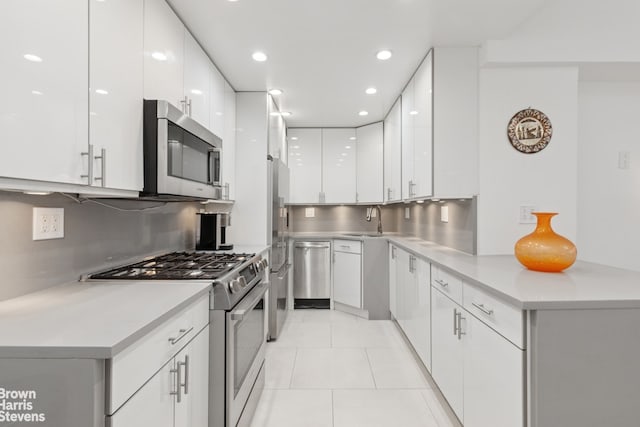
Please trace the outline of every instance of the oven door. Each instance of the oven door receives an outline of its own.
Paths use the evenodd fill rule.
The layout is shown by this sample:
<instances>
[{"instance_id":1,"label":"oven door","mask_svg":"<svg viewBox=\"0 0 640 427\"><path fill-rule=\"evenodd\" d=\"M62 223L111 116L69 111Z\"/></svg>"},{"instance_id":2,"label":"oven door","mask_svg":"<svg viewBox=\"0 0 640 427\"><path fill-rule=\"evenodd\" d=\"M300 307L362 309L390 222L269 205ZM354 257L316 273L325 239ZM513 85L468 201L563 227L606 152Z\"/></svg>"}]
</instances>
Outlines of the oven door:
<instances>
[{"instance_id":1,"label":"oven door","mask_svg":"<svg viewBox=\"0 0 640 427\"><path fill-rule=\"evenodd\" d=\"M260 394L262 390L254 390L254 386L264 364L267 329L266 294L270 283L262 282L254 287L233 310L226 314L227 359L226 370L226 399L228 419L227 425L236 426L247 401L252 393Z\"/></svg>"}]
</instances>

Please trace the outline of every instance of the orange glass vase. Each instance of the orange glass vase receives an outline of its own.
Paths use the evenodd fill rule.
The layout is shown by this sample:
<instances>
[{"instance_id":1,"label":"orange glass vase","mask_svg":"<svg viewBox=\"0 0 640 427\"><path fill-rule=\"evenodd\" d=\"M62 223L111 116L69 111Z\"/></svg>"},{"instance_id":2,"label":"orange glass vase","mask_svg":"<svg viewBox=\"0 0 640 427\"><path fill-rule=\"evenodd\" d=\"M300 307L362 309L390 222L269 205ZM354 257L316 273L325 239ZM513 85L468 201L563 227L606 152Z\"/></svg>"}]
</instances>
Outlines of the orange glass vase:
<instances>
[{"instance_id":1,"label":"orange glass vase","mask_svg":"<svg viewBox=\"0 0 640 427\"><path fill-rule=\"evenodd\" d=\"M540 212L533 213L537 218L537 225L534 231L518 240L515 245L515 255L520 262L529 269L537 271L550 272L559 272L569 267L575 262L577 254L577 250L574 244L569 240L562 236L555 233L551 226L551 218L558 213Z\"/></svg>"}]
</instances>

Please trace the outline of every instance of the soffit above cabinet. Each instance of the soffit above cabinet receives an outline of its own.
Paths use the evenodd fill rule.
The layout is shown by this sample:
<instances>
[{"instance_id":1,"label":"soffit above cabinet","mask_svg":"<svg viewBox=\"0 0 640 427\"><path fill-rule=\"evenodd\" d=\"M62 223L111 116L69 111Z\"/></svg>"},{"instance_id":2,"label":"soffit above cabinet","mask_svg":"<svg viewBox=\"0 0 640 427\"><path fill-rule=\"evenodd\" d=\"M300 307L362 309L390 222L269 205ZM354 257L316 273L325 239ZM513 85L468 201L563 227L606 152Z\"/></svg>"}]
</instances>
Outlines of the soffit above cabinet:
<instances>
[{"instance_id":1,"label":"soffit above cabinet","mask_svg":"<svg viewBox=\"0 0 640 427\"><path fill-rule=\"evenodd\" d=\"M484 40L504 38L549 0L494 0L490 1L460 0L453 2L449 0L325 0L317 2L290 0L255 1L249 0L168 0L171 5L221 71L237 91L262 91L277 87L285 92L277 98L281 111L290 111L294 114L287 118L287 125L297 127L355 127L382 120L428 50L433 46L480 45ZM374 54L382 49L390 49L394 56L388 61L378 61ZM259 50L267 54L269 60L260 63L252 60L251 54ZM367 95L364 90L369 87L377 87L377 95ZM360 110L369 111L368 116L358 116Z\"/></svg>"}]
</instances>

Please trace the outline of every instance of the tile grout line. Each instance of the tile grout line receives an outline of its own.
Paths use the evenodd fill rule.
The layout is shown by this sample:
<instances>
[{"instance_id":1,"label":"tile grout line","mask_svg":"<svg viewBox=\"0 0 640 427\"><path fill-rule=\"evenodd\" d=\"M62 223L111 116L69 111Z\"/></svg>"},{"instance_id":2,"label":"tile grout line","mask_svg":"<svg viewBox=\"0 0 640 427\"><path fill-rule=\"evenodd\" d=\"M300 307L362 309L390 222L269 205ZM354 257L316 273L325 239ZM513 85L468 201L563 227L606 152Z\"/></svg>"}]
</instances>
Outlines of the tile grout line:
<instances>
[{"instance_id":1,"label":"tile grout line","mask_svg":"<svg viewBox=\"0 0 640 427\"><path fill-rule=\"evenodd\" d=\"M377 384L373 370L370 358L368 351L368 348L364 347L365 352L365 356L366 355L370 370L374 385L374 389L378 390L379 389L377 385Z\"/></svg>"},{"instance_id":2,"label":"tile grout line","mask_svg":"<svg viewBox=\"0 0 640 427\"><path fill-rule=\"evenodd\" d=\"M293 385L294 374L297 360L298 352L298 347L296 347L295 350L294 361L293 366L291 372L290 380L288 389L291 390L293 389L292 385Z\"/></svg>"}]
</instances>

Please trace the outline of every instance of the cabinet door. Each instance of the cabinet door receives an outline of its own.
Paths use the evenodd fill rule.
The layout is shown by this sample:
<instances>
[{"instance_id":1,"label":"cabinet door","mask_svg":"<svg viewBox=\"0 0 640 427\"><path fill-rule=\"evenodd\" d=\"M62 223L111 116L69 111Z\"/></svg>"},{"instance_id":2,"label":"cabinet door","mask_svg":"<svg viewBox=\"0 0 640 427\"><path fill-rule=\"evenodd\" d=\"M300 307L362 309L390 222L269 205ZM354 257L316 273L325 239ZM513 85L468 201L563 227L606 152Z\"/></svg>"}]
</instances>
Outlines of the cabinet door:
<instances>
[{"instance_id":1,"label":"cabinet door","mask_svg":"<svg viewBox=\"0 0 640 427\"><path fill-rule=\"evenodd\" d=\"M394 245L389 245L389 304L390 312L393 318L397 318L397 302L396 298L397 286L397 249Z\"/></svg>"},{"instance_id":2,"label":"cabinet door","mask_svg":"<svg viewBox=\"0 0 640 427\"><path fill-rule=\"evenodd\" d=\"M433 154L433 117L432 104L433 72L432 51L430 51L414 76L413 109L409 113L413 126L413 172L411 198L432 196L433 184L432 174L433 166L432 158Z\"/></svg>"},{"instance_id":3,"label":"cabinet door","mask_svg":"<svg viewBox=\"0 0 640 427\"><path fill-rule=\"evenodd\" d=\"M146 383L121 407L110 418L110 427L136 427L143 426L166 427L173 427L174 423L174 402L175 398L170 393L176 390L175 375L172 371L174 363L173 358Z\"/></svg>"},{"instance_id":4,"label":"cabinet door","mask_svg":"<svg viewBox=\"0 0 640 427\"><path fill-rule=\"evenodd\" d=\"M414 141L415 127L414 123L418 112L415 108L414 92L415 82L415 77L410 80L402 94L401 99L401 143L402 161L401 174L402 178L401 199L409 199L413 197L414 161Z\"/></svg>"},{"instance_id":5,"label":"cabinet door","mask_svg":"<svg viewBox=\"0 0 640 427\"><path fill-rule=\"evenodd\" d=\"M397 276L396 285L396 294L397 314L396 318L399 324L405 333L407 328L408 312L409 308L407 302L408 296L410 291L407 289L408 283L411 279L409 269L409 253L399 248L396 252L396 272Z\"/></svg>"},{"instance_id":6,"label":"cabinet door","mask_svg":"<svg viewBox=\"0 0 640 427\"><path fill-rule=\"evenodd\" d=\"M438 290L432 287L432 375L448 402L460 420L464 422L463 415L463 345L454 330L454 322L455 314L461 312L462 308Z\"/></svg>"},{"instance_id":7,"label":"cabinet door","mask_svg":"<svg viewBox=\"0 0 640 427\"><path fill-rule=\"evenodd\" d=\"M307 129L289 129L289 159L288 163L290 170L290 199L291 203L319 203L322 190L322 132L320 128L314 129L311 128Z\"/></svg>"},{"instance_id":8,"label":"cabinet door","mask_svg":"<svg viewBox=\"0 0 640 427\"><path fill-rule=\"evenodd\" d=\"M415 301L414 310L412 318L412 331L414 335L412 339L412 343L419 356L429 371L431 371L431 294L430 263L418 258L414 265L415 274Z\"/></svg>"},{"instance_id":9,"label":"cabinet door","mask_svg":"<svg viewBox=\"0 0 640 427\"><path fill-rule=\"evenodd\" d=\"M90 140L94 150L93 167L93 181L90 185L128 190L141 191L143 183L142 133L143 109L142 103L143 91L143 0L113 0L106 2L90 2L90 52L89 75L90 89L89 98L90 114L89 118ZM104 158L95 158L100 156L104 148ZM112 31L116 26L119 31Z\"/></svg>"},{"instance_id":10,"label":"cabinet door","mask_svg":"<svg viewBox=\"0 0 640 427\"><path fill-rule=\"evenodd\" d=\"M183 99L184 77L184 25L171 9L165 0L144 0L144 98L166 100L180 108Z\"/></svg>"},{"instance_id":11,"label":"cabinet door","mask_svg":"<svg viewBox=\"0 0 640 427\"><path fill-rule=\"evenodd\" d=\"M322 129L322 190L325 196L325 203L356 203L356 168L355 129L350 128L348 129Z\"/></svg>"},{"instance_id":12,"label":"cabinet door","mask_svg":"<svg viewBox=\"0 0 640 427\"><path fill-rule=\"evenodd\" d=\"M236 143L236 93L226 80L224 83L224 123L222 157L222 181L225 189L223 194L226 199L235 200L235 165Z\"/></svg>"},{"instance_id":13,"label":"cabinet door","mask_svg":"<svg viewBox=\"0 0 640 427\"><path fill-rule=\"evenodd\" d=\"M0 106L0 126L2 130L3 148L0 158L0 176L7 177L76 184L87 184L87 179L80 176L87 173L87 157L80 154L87 151L88 141L88 42L88 2L83 0L3 0L0 4L0 15L2 19L0 35L4 41L0 64L2 75L0 82L0 92L2 99Z\"/></svg>"},{"instance_id":14,"label":"cabinet door","mask_svg":"<svg viewBox=\"0 0 640 427\"><path fill-rule=\"evenodd\" d=\"M389 112L384 122L384 200L388 202L401 200L401 184L402 180L401 171L402 162L401 153L401 134L402 130L401 125L402 120L401 113L401 101L399 97Z\"/></svg>"},{"instance_id":15,"label":"cabinet door","mask_svg":"<svg viewBox=\"0 0 640 427\"><path fill-rule=\"evenodd\" d=\"M226 87L228 84L218 69L213 64L209 62L210 90L210 104L209 109L210 113L209 128L214 134L224 139L226 112L225 102L226 98Z\"/></svg>"},{"instance_id":16,"label":"cabinet door","mask_svg":"<svg viewBox=\"0 0 640 427\"><path fill-rule=\"evenodd\" d=\"M354 307L358 308L362 308L362 301L361 291L362 287L361 280L361 254L356 254L336 251L334 252L333 287L333 293L334 301Z\"/></svg>"},{"instance_id":17,"label":"cabinet door","mask_svg":"<svg viewBox=\"0 0 640 427\"><path fill-rule=\"evenodd\" d=\"M207 56L189 31L185 27L184 32L184 95L188 100L188 106L187 111L191 118L195 120L205 127L209 129L210 121L210 102L211 64Z\"/></svg>"},{"instance_id":18,"label":"cabinet door","mask_svg":"<svg viewBox=\"0 0 640 427\"><path fill-rule=\"evenodd\" d=\"M209 326L207 326L184 348L175 356L175 369L180 369L180 376L184 385L181 389L181 401L175 404L175 427L208 427L208 403L209 357Z\"/></svg>"},{"instance_id":19,"label":"cabinet door","mask_svg":"<svg viewBox=\"0 0 640 427\"><path fill-rule=\"evenodd\" d=\"M356 133L357 162L356 169L357 174L356 181L357 203L383 203L383 165L384 161L383 122L373 123L373 124L357 128Z\"/></svg>"},{"instance_id":20,"label":"cabinet door","mask_svg":"<svg viewBox=\"0 0 640 427\"><path fill-rule=\"evenodd\" d=\"M464 426L469 427L482 427L486 426L505 427L515 427L523 425L524 383L523 385L524 353L511 343L470 314L466 314L464 343Z\"/></svg>"}]
</instances>

